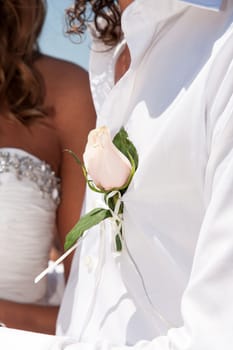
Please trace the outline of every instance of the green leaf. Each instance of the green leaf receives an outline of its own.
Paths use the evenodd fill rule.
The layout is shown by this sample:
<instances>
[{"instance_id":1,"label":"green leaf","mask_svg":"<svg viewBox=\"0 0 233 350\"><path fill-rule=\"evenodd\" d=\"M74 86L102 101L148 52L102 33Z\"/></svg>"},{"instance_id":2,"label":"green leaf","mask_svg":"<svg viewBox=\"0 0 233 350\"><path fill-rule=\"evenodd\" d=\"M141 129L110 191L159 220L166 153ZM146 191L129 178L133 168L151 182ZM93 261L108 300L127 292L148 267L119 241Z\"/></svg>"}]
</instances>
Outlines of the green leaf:
<instances>
[{"instance_id":1,"label":"green leaf","mask_svg":"<svg viewBox=\"0 0 233 350\"><path fill-rule=\"evenodd\" d=\"M136 149L134 145L130 139L128 138L128 134L124 128L122 127L118 133L115 136L113 140L114 145L128 158L132 165L132 158L134 162L135 171L137 169L138 165L138 154Z\"/></svg>"},{"instance_id":2,"label":"green leaf","mask_svg":"<svg viewBox=\"0 0 233 350\"><path fill-rule=\"evenodd\" d=\"M111 217L111 213L110 210L101 208L95 208L90 212L81 217L77 224L75 225L67 235L64 247L65 250L67 250L75 244L78 239L82 236L85 231L98 224L104 220L109 217Z\"/></svg>"}]
</instances>

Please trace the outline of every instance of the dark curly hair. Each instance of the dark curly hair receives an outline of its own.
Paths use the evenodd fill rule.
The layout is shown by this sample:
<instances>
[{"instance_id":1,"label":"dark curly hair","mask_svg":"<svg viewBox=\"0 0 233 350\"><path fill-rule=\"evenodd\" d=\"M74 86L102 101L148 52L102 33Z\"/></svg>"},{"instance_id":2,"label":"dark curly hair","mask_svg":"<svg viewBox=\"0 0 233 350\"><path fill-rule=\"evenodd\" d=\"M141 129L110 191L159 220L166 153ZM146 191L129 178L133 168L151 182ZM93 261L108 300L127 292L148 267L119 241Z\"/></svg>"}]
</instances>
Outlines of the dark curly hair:
<instances>
[{"instance_id":1,"label":"dark curly hair","mask_svg":"<svg viewBox=\"0 0 233 350\"><path fill-rule=\"evenodd\" d=\"M107 45L111 47L116 45L120 41L122 37L121 24L121 14L118 2L115 0L75 0L74 5L72 8L67 9L66 13L67 15L68 33L73 34L78 34L82 36L86 30L88 22L94 22L96 31L96 37L103 41Z\"/></svg>"},{"instance_id":2,"label":"dark curly hair","mask_svg":"<svg viewBox=\"0 0 233 350\"><path fill-rule=\"evenodd\" d=\"M45 114L42 107L44 98L43 93L41 77L34 67L33 62L39 55L37 44L37 40L42 27L45 15L45 4L43 0L0 0L0 96L0 112L8 117L14 117L23 122L27 122L35 117L39 117Z\"/></svg>"}]
</instances>

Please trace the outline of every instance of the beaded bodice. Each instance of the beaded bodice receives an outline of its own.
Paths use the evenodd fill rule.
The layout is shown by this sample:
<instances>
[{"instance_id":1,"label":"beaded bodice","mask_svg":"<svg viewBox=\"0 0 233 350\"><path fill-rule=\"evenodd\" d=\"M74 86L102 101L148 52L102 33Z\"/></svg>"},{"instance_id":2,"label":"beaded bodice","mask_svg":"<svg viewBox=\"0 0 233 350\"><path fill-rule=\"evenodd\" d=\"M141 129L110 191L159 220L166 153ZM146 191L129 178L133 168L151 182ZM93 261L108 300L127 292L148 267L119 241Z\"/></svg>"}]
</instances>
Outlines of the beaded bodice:
<instances>
[{"instance_id":1,"label":"beaded bodice","mask_svg":"<svg viewBox=\"0 0 233 350\"><path fill-rule=\"evenodd\" d=\"M26 178L35 183L40 191L41 195L49 195L53 199L55 203L59 204L59 179L56 177L54 172L48 164L31 155L24 151L20 151L19 155L19 150L15 153L8 149L0 149L0 173L7 172L14 172L18 180L23 180L21 179Z\"/></svg>"},{"instance_id":2,"label":"beaded bodice","mask_svg":"<svg viewBox=\"0 0 233 350\"><path fill-rule=\"evenodd\" d=\"M54 233L56 229L56 211L59 198L59 179L57 178L49 165L23 150L11 148L1 148L0 151L0 259L0 299L6 299L18 302L29 303L35 303L43 301L45 295L47 290L47 282L45 277L39 284L34 284L34 278L47 266Z\"/></svg>"}]
</instances>

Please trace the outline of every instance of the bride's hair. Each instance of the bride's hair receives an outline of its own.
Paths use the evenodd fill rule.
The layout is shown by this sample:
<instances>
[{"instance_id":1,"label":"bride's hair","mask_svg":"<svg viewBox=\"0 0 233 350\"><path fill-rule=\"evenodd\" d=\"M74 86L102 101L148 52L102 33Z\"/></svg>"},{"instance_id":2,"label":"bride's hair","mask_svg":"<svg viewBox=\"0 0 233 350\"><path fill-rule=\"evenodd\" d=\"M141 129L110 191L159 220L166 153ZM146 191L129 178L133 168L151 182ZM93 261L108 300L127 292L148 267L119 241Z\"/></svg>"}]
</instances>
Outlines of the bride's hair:
<instances>
[{"instance_id":1,"label":"bride's hair","mask_svg":"<svg viewBox=\"0 0 233 350\"><path fill-rule=\"evenodd\" d=\"M45 15L45 4L43 0L0 0L0 93L0 113L3 112L11 117L15 117L23 122L27 122L35 117L39 117L45 114L42 107L44 98L42 88L42 81L40 76L33 65L34 61L38 56L39 52L37 44L37 39L42 27Z\"/></svg>"},{"instance_id":2,"label":"bride's hair","mask_svg":"<svg viewBox=\"0 0 233 350\"><path fill-rule=\"evenodd\" d=\"M73 34L78 34L81 36L86 31L88 22L94 22L95 26L95 35L107 45L111 47L117 44L120 40L122 36L121 25L121 14L119 6L118 1L114 0L75 0L72 8L67 9L68 33Z\"/></svg>"}]
</instances>

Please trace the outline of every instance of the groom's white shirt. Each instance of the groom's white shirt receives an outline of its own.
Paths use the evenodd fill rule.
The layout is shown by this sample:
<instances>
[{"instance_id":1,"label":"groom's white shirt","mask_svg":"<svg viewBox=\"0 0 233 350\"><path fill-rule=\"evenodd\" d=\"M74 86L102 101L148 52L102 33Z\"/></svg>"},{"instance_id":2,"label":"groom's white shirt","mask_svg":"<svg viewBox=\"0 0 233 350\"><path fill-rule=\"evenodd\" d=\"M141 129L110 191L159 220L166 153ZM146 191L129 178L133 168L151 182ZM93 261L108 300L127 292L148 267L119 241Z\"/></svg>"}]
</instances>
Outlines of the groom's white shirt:
<instances>
[{"instance_id":1,"label":"groom's white shirt","mask_svg":"<svg viewBox=\"0 0 233 350\"><path fill-rule=\"evenodd\" d=\"M58 333L65 336L55 338L29 335L0 329L0 341L5 344L4 350L15 348L20 349L64 349L93 350L97 349L124 350L129 347L136 350L231 350L233 342L233 306L232 302L233 288L232 276L233 250L232 228L233 224L233 114L233 5L232 0L218 1L189 1L167 0L136 0L125 11L122 18L122 25L126 41L130 49L132 64L126 75L114 86L114 64L124 44L113 50L103 51L103 46L96 42L92 52L90 73L93 96L98 115L98 125L108 124L113 134L124 124L139 153L139 167L124 198L125 240L127 246L119 256L112 249L113 236L109 224L102 234L97 226L86 235L81 249L76 252L69 281L58 321ZM87 192L87 210L96 205L95 200L100 198Z\"/></svg>"}]
</instances>

